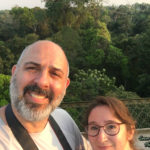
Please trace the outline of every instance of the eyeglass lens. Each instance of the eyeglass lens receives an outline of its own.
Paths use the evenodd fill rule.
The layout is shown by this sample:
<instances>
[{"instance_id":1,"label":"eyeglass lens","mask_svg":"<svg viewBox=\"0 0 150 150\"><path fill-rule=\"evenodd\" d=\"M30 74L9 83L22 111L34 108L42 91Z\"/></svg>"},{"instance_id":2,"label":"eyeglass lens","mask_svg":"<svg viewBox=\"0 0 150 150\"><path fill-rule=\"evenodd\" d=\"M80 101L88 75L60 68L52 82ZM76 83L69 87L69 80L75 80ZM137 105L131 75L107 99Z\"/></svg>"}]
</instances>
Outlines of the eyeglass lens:
<instances>
[{"instance_id":1,"label":"eyeglass lens","mask_svg":"<svg viewBox=\"0 0 150 150\"><path fill-rule=\"evenodd\" d=\"M103 128L105 133L108 135L112 135L111 136L118 134L120 129L120 124L123 124L121 123L111 123L107 124L103 125L105 126L101 126L93 124L89 124L86 129L88 135L91 136L97 136L99 133L101 128Z\"/></svg>"}]
</instances>

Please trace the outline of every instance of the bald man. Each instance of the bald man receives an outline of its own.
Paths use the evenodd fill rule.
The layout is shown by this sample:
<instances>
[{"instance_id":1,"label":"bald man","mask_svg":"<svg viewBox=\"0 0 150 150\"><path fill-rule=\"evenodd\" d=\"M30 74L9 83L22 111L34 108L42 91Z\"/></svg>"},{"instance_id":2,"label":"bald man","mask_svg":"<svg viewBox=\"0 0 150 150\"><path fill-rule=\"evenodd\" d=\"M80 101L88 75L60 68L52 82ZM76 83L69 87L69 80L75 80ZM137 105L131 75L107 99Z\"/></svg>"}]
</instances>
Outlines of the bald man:
<instances>
[{"instance_id":1,"label":"bald man","mask_svg":"<svg viewBox=\"0 0 150 150\"><path fill-rule=\"evenodd\" d=\"M64 52L61 47L54 43L50 41L42 40L34 43L25 48L20 57L16 65L12 66L12 76L10 86L10 94L11 104L5 106L0 109L0 150L20 150L24 149L29 150L68 150L70 149L75 150L84 150L84 146L83 141L78 128L72 119L64 109L57 108L60 104L66 92L66 90L70 83L70 81L68 77L69 73L69 66L68 61ZM52 118L48 117L51 116Z\"/></svg>"}]
</instances>

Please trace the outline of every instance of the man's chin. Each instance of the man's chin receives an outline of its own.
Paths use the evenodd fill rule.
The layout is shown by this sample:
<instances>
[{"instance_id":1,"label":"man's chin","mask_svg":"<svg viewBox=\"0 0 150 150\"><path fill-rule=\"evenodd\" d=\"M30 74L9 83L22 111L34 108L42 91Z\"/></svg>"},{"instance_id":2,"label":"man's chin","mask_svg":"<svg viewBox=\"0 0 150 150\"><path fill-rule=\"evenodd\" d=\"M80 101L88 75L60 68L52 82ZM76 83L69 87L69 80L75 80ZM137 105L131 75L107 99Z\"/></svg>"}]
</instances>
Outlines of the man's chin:
<instances>
[{"instance_id":1,"label":"man's chin","mask_svg":"<svg viewBox=\"0 0 150 150\"><path fill-rule=\"evenodd\" d=\"M22 117L29 121L39 121L43 120L47 118L49 118L49 116L52 111L52 107L49 106L49 107L45 109L39 108L35 108L31 110L31 109L26 113L24 113L24 116L22 113Z\"/></svg>"},{"instance_id":2,"label":"man's chin","mask_svg":"<svg viewBox=\"0 0 150 150\"><path fill-rule=\"evenodd\" d=\"M45 105L45 104L31 103L25 103L25 105L30 109L39 111L38 110L46 109L44 108L48 107L49 104Z\"/></svg>"},{"instance_id":3,"label":"man's chin","mask_svg":"<svg viewBox=\"0 0 150 150\"><path fill-rule=\"evenodd\" d=\"M35 121L40 121L46 118L48 118L53 109L53 105L52 107L51 104L44 104L30 103L32 102L28 103L24 101L26 100L24 100L20 101L17 105L14 105L18 108L16 108L18 112L22 117L23 118L28 121L34 122Z\"/></svg>"}]
</instances>

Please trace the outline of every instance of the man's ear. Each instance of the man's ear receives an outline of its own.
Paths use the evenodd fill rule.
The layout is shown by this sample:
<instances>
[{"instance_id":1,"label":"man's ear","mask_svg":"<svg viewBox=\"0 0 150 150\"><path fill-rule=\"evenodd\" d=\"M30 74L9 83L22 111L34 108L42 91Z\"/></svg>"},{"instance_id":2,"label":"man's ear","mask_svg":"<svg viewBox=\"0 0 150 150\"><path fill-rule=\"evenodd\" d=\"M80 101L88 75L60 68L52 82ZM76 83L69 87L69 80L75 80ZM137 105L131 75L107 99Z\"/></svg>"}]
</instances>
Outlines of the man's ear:
<instances>
[{"instance_id":1,"label":"man's ear","mask_svg":"<svg viewBox=\"0 0 150 150\"><path fill-rule=\"evenodd\" d=\"M13 66L11 71L12 75L14 74L16 69L16 65Z\"/></svg>"},{"instance_id":2,"label":"man's ear","mask_svg":"<svg viewBox=\"0 0 150 150\"><path fill-rule=\"evenodd\" d=\"M70 79L68 77L66 83L66 88L64 92L64 96L66 94L66 90L70 83Z\"/></svg>"},{"instance_id":3,"label":"man's ear","mask_svg":"<svg viewBox=\"0 0 150 150\"><path fill-rule=\"evenodd\" d=\"M70 84L70 80L71 79L67 78L66 89Z\"/></svg>"}]
</instances>

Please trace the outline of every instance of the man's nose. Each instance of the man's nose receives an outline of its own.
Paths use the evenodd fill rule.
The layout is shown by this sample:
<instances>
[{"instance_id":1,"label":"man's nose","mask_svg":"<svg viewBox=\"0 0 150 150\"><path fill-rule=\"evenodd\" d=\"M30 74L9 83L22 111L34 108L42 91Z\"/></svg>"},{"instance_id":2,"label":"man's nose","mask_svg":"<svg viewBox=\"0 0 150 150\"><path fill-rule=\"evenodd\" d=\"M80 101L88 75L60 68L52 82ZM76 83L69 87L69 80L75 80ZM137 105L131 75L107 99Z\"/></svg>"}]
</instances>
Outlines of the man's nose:
<instances>
[{"instance_id":1,"label":"man's nose","mask_svg":"<svg viewBox=\"0 0 150 150\"><path fill-rule=\"evenodd\" d=\"M48 71L42 71L36 76L35 81L39 87L40 87L44 89L48 89L49 87L50 81L50 77Z\"/></svg>"}]
</instances>

